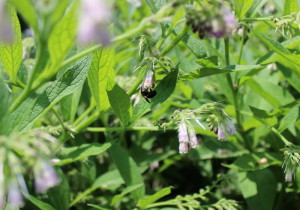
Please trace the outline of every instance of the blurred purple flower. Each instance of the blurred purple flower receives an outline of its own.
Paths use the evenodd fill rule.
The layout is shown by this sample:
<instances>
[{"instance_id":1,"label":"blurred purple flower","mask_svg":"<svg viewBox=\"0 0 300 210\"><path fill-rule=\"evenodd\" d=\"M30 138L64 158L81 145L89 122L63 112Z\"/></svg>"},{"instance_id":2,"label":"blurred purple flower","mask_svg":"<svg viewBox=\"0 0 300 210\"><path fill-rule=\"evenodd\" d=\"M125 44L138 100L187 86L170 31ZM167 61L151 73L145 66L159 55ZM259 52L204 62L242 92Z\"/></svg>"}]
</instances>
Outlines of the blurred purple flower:
<instances>
[{"instance_id":1,"label":"blurred purple flower","mask_svg":"<svg viewBox=\"0 0 300 210\"><path fill-rule=\"evenodd\" d=\"M230 135L233 135L237 133L236 129L232 122L231 123L230 119L227 119L225 122L225 126L227 130Z\"/></svg>"},{"instance_id":2,"label":"blurred purple flower","mask_svg":"<svg viewBox=\"0 0 300 210\"><path fill-rule=\"evenodd\" d=\"M35 178L35 186L36 192L41 193L45 193L49 188L53 187L59 183L60 181L59 177L58 177L54 168L48 161L42 160L36 167L34 172Z\"/></svg>"},{"instance_id":3,"label":"blurred purple flower","mask_svg":"<svg viewBox=\"0 0 300 210\"><path fill-rule=\"evenodd\" d=\"M10 21L9 20L8 15L6 9L6 1L4 0L0 0L0 42L6 43L10 43L13 42L14 38L13 36L14 36Z\"/></svg>"},{"instance_id":4,"label":"blurred purple flower","mask_svg":"<svg viewBox=\"0 0 300 210\"><path fill-rule=\"evenodd\" d=\"M16 180L12 180L14 181L10 181L8 185L8 201L9 205L16 208L18 207L22 207L24 204L22 193L21 194L20 188Z\"/></svg>"},{"instance_id":5,"label":"blurred purple flower","mask_svg":"<svg viewBox=\"0 0 300 210\"><path fill-rule=\"evenodd\" d=\"M194 129L193 128L189 128L188 130L189 136L189 144L191 148L194 148L198 146L198 140Z\"/></svg>"},{"instance_id":6,"label":"blurred purple flower","mask_svg":"<svg viewBox=\"0 0 300 210\"><path fill-rule=\"evenodd\" d=\"M107 26L108 22L111 17L110 10L104 0L84 0L82 1L78 32L78 40L79 44L85 45L95 43L100 43L105 46L110 44L110 38L107 30Z\"/></svg>"},{"instance_id":7,"label":"blurred purple flower","mask_svg":"<svg viewBox=\"0 0 300 210\"><path fill-rule=\"evenodd\" d=\"M178 131L179 147L179 153L187 153L188 151L188 145L189 139L186 123L183 121L181 121L179 125Z\"/></svg>"}]
</instances>

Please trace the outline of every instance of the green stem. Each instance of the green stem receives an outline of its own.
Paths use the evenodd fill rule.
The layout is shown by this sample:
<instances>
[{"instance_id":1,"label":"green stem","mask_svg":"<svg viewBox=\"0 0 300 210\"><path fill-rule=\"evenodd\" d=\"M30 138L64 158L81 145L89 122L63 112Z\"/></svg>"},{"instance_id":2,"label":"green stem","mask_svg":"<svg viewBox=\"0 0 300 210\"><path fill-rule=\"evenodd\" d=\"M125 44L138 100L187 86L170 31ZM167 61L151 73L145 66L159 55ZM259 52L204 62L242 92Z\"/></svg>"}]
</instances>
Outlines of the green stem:
<instances>
[{"instance_id":1,"label":"green stem","mask_svg":"<svg viewBox=\"0 0 300 210\"><path fill-rule=\"evenodd\" d=\"M94 132L101 132L118 131L162 131L165 129L155 126L151 127L90 127L86 129L87 131ZM168 128L165 130L173 130L176 128Z\"/></svg>"},{"instance_id":2,"label":"green stem","mask_svg":"<svg viewBox=\"0 0 300 210\"><path fill-rule=\"evenodd\" d=\"M78 132L81 131L91 124L96 120L99 118L100 114L98 111L96 112L90 116L84 121L80 124L76 126L75 130Z\"/></svg>"},{"instance_id":3,"label":"green stem","mask_svg":"<svg viewBox=\"0 0 300 210\"><path fill-rule=\"evenodd\" d=\"M287 140L276 128L272 127L270 128L272 132L278 136L286 146L290 146L293 144Z\"/></svg>"},{"instance_id":4,"label":"green stem","mask_svg":"<svg viewBox=\"0 0 300 210\"><path fill-rule=\"evenodd\" d=\"M159 202L152 204L146 206L147 210L149 208L152 208L162 206L178 206L175 202L177 201L170 200L172 201Z\"/></svg>"},{"instance_id":5,"label":"green stem","mask_svg":"<svg viewBox=\"0 0 300 210\"><path fill-rule=\"evenodd\" d=\"M159 57L163 57L165 55L173 48L177 45L180 40L181 42L181 40L188 32L190 28L189 26L185 25L184 27L176 37L172 41L169 45L165 47L163 51L160 53Z\"/></svg>"},{"instance_id":6,"label":"green stem","mask_svg":"<svg viewBox=\"0 0 300 210\"><path fill-rule=\"evenodd\" d=\"M52 107L51 110L54 114L59 122L59 123L62 127L65 132L67 130L63 122L63 121L57 111Z\"/></svg>"},{"instance_id":7,"label":"green stem","mask_svg":"<svg viewBox=\"0 0 300 210\"><path fill-rule=\"evenodd\" d=\"M246 28L243 26L242 30L243 28L242 40L240 44L240 48L238 60L237 64L240 65L243 51L244 46L245 42L246 32ZM236 84L238 84L238 76L239 72L236 72L234 82Z\"/></svg>"},{"instance_id":8,"label":"green stem","mask_svg":"<svg viewBox=\"0 0 300 210\"><path fill-rule=\"evenodd\" d=\"M240 21L244 21L247 22L262 21L273 21L274 19L274 17L262 17L260 18L245 18Z\"/></svg>"},{"instance_id":9,"label":"green stem","mask_svg":"<svg viewBox=\"0 0 300 210\"><path fill-rule=\"evenodd\" d=\"M88 110L87 108L84 113L77 118L77 120L72 124L76 126L77 125L91 112L95 109L96 105L95 103L91 103L89 107L88 106Z\"/></svg>"}]
</instances>

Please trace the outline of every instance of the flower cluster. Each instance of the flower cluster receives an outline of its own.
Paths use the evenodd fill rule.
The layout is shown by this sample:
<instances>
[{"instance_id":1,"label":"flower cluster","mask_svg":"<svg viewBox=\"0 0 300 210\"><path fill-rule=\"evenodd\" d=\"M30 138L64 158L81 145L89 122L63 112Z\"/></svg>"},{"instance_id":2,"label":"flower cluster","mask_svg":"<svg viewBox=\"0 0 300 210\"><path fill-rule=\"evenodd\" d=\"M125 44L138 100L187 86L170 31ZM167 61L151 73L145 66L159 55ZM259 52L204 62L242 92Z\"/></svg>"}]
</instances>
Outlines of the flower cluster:
<instances>
[{"instance_id":1,"label":"flower cluster","mask_svg":"<svg viewBox=\"0 0 300 210\"><path fill-rule=\"evenodd\" d=\"M199 108L193 110L187 109L180 111L175 111L171 121L168 123L163 123L162 126L164 128L173 124L178 124L178 129L179 151L181 153L187 153L190 148L195 148L199 143L195 130L193 126L189 120L194 120L198 124L205 130L205 128L200 121L200 115L207 118L206 122L207 122L209 129L218 135L218 140L223 141L227 140L228 135L233 135L236 133L236 129L231 121L231 117L224 111L224 105L219 103L209 103L203 105Z\"/></svg>"},{"instance_id":2,"label":"flower cluster","mask_svg":"<svg viewBox=\"0 0 300 210\"><path fill-rule=\"evenodd\" d=\"M282 167L284 167L285 176L285 180L290 183L293 179L295 175L295 172L297 168L300 164L300 156L299 151L300 153L300 148L295 146L293 146L283 149L284 159Z\"/></svg>"},{"instance_id":3,"label":"flower cluster","mask_svg":"<svg viewBox=\"0 0 300 210\"><path fill-rule=\"evenodd\" d=\"M24 199L28 194L26 185L23 174L28 171L33 171L35 182L35 191L38 193L45 193L50 188L58 184L60 180L56 173L56 172L50 161L51 148L56 141L56 139L50 135L46 133L38 131L33 131L35 132L20 135L16 134L10 137L0 136L0 209L7 204L12 207L22 207L24 204Z\"/></svg>"},{"instance_id":4,"label":"flower cluster","mask_svg":"<svg viewBox=\"0 0 300 210\"><path fill-rule=\"evenodd\" d=\"M188 8L187 13L187 24L191 26L194 33L198 32L200 38L202 39L206 37L212 37L219 38L227 36L237 27L237 21L229 7L223 3L220 3L212 1L210 4L204 3L200 5L196 5L192 8Z\"/></svg>"},{"instance_id":5,"label":"flower cluster","mask_svg":"<svg viewBox=\"0 0 300 210\"><path fill-rule=\"evenodd\" d=\"M78 29L78 40L79 44L85 45L95 43L100 43L105 46L110 44L110 38L107 29L107 24L111 16L110 9L109 9L105 0L83 0L81 6L80 19Z\"/></svg>"},{"instance_id":6,"label":"flower cluster","mask_svg":"<svg viewBox=\"0 0 300 210\"><path fill-rule=\"evenodd\" d=\"M178 132L179 146L179 153L187 153L189 149L190 148L194 148L198 146L198 139L196 135L196 133L194 129L189 122L186 122L183 118L179 124ZM190 126L187 126L188 125Z\"/></svg>"}]
</instances>

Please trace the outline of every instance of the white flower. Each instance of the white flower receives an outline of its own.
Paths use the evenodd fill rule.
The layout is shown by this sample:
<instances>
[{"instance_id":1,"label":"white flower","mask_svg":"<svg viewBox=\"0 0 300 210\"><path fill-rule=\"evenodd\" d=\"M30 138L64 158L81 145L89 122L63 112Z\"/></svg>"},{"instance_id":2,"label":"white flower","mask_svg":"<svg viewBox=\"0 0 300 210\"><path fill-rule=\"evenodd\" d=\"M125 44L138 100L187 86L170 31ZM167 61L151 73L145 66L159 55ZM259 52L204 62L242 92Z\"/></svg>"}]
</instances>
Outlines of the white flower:
<instances>
[{"instance_id":1,"label":"white flower","mask_svg":"<svg viewBox=\"0 0 300 210\"><path fill-rule=\"evenodd\" d=\"M18 184L16 180L12 181L10 181L8 185L8 201L9 205L16 208L21 207L24 205L23 197Z\"/></svg>"},{"instance_id":2,"label":"white flower","mask_svg":"<svg viewBox=\"0 0 300 210\"><path fill-rule=\"evenodd\" d=\"M188 130L189 136L189 144L191 148L194 148L198 146L198 140L194 129L193 128L189 128Z\"/></svg>"},{"instance_id":3,"label":"white flower","mask_svg":"<svg viewBox=\"0 0 300 210\"><path fill-rule=\"evenodd\" d=\"M180 142L179 145L179 153L183 154L188 152L188 143L184 142Z\"/></svg>"},{"instance_id":4,"label":"white flower","mask_svg":"<svg viewBox=\"0 0 300 210\"><path fill-rule=\"evenodd\" d=\"M218 128L218 134L217 132L218 136L218 140L222 141L226 141L227 139L226 131L223 123L219 123Z\"/></svg>"},{"instance_id":5,"label":"white flower","mask_svg":"<svg viewBox=\"0 0 300 210\"><path fill-rule=\"evenodd\" d=\"M181 121L179 125L178 132L178 136L180 144L181 143L187 143L189 142L189 138L188 134L187 127L184 121Z\"/></svg>"}]
</instances>

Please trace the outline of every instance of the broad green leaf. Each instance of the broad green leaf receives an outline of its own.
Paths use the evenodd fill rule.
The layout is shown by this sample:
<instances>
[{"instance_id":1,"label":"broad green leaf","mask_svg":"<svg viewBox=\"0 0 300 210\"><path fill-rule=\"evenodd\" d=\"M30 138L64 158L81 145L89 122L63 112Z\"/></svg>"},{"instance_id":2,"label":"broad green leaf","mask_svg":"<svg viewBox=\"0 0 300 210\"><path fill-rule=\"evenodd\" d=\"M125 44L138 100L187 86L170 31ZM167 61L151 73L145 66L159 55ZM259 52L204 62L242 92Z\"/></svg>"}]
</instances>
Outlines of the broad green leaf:
<instances>
[{"instance_id":1,"label":"broad green leaf","mask_svg":"<svg viewBox=\"0 0 300 210\"><path fill-rule=\"evenodd\" d=\"M57 3L57 4L51 16L51 20L52 24L57 24L61 19L66 11L67 8L69 4L70 0L59 0Z\"/></svg>"},{"instance_id":2,"label":"broad green leaf","mask_svg":"<svg viewBox=\"0 0 300 210\"><path fill-rule=\"evenodd\" d=\"M263 169L261 170L245 172L238 172L239 179L240 189L244 198L246 199L248 206L250 210L260 210L273 209L276 194L277 186L275 177L272 172L268 169Z\"/></svg>"},{"instance_id":3,"label":"broad green leaf","mask_svg":"<svg viewBox=\"0 0 300 210\"><path fill-rule=\"evenodd\" d=\"M8 115L7 114L9 109L10 103L10 94L8 88L4 83L0 77L0 135L3 134L7 134L7 130L5 125L9 124L7 122Z\"/></svg>"},{"instance_id":4,"label":"broad green leaf","mask_svg":"<svg viewBox=\"0 0 300 210\"><path fill-rule=\"evenodd\" d=\"M237 170L248 171L255 171L261 169L266 168L272 165L281 165L282 163L281 158L278 154L274 153L256 153L252 154L245 154L239 157L231 164L221 164L229 168Z\"/></svg>"},{"instance_id":5,"label":"broad green leaf","mask_svg":"<svg viewBox=\"0 0 300 210\"><path fill-rule=\"evenodd\" d=\"M43 73L42 77L46 77L54 74L58 71L59 67L75 42L76 38L77 31L78 9L79 1L75 0L72 4L70 9L61 20L56 24L51 33L48 40L48 44L50 57L50 66Z\"/></svg>"},{"instance_id":6,"label":"broad green leaf","mask_svg":"<svg viewBox=\"0 0 300 210\"><path fill-rule=\"evenodd\" d=\"M122 193L119 194L114 196L112 199L112 200L111 204L113 205L115 204L126 195L129 193L130 193L135 190L143 186L143 184L139 184L139 185L130 186L123 190Z\"/></svg>"},{"instance_id":7,"label":"broad green leaf","mask_svg":"<svg viewBox=\"0 0 300 210\"><path fill-rule=\"evenodd\" d=\"M111 144L113 143L109 142L107 143L101 144L97 143L85 144L78 146L67 148L63 148L61 152L61 153L64 154L63 158L58 162L54 164L56 165L63 165L67 164L84 159L90 156L93 156L98 155L104 152L113 145Z\"/></svg>"},{"instance_id":8,"label":"broad green leaf","mask_svg":"<svg viewBox=\"0 0 300 210\"><path fill-rule=\"evenodd\" d=\"M0 41L0 60L2 61L4 68L9 76L10 76L12 82L16 83L17 81L17 73L19 69L22 59L22 45L21 30L19 21L16 13L13 7L9 4L8 9L8 14L12 29L14 34L13 41L12 43L1 43Z\"/></svg>"},{"instance_id":9,"label":"broad green leaf","mask_svg":"<svg viewBox=\"0 0 300 210\"><path fill-rule=\"evenodd\" d=\"M67 177L66 176L60 169L59 172L59 176L61 180L60 184L48 190L47 193L49 200L53 207L55 207L56 210L64 210L69 209L70 199L70 188Z\"/></svg>"},{"instance_id":10,"label":"broad green leaf","mask_svg":"<svg viewBox=\"0 0 300 210\"><path fill-rule=\"evenodd\" d=\"M116 83L112 89L107 91L108 97L112 108L116 114L120 119L123 125L123 126L127 126L131 118L132 114L132 107L131 103L130 98L122 88L117 84Z\"/></svg>"},{"instance_id":11,"label":"broad green leaf","mask_svg":"<svg viewBox=\"0 0 300 210\"><path fill-rule=\"evenodd\" d=\"M197 58L202 58L207 56L207 49L206 44L204 40L200 40L195 38L194 37L187 34L182 40L195 56L197 56Z\"/></svg>"},{"instance_id":12,"label":"broad green leaf","mask_svg":"<svg viewBox=\"0 0 300 210\"><path fill-rule=\"evenodd\" d=\"M272 50L277 53L282 57L292 63L296 65L297 65L295 71L300 72L300 55L298 54L293 54L280 43L271 39L260 33L254 30L251 31L262 41Z\"/></svg>"},{"instance_id":13,"label":"broad green leaf","mask_svg":"<svg viewBox=\"0 0 300 210\"><path fill-rule=\"evenodd\" d=\"M284 7L284 11L283 15L288 15L294 12L295 13L296 13L300 10L299 9L298 5L297 0L285 0Z\"/></svg>"},{"instance_id":14,"label":"broad green leaf","mask_svg":"<svg viewBox=\"0 0 300 210\"><path fill-rule=\"evenodd\" d=\"M31 195L28 195L26 198L33 204L40 209L47 210L55 210L55 208L49 204L40 200L35 197Z\"/></svg>"},{"instance_id":15,"label":"broad green leaf","mask_svg":"<svg viewBox=\"0 0 300 210\"><path fill-rule=\"evenodd\" d=\"M167 76L162 79L155 89L157 91L157 95L151 100L151 103L149 103L145 100L140 101L134 108L133 111L133 115L131 120L131 124L133 123L151 109L152 109L159 104L163 102L171 95L175 88L177 80L178 72L178 67L177 69L168 74Z\"/></svg>"},{"instance_id":16,"label":"broad green leaf","mask_svg":"<svg viewBox=\"0 0 300 210\"><path fill-rule=\"evenodd\" d=\"M168 187L161 189L161 190L154 194L150 196L147 196L143 198L138 201L138 206L143 209L144 207L145 209L148 205L153 203L163 197L170 194L171 192L172 187Z\"/></svg>"},{"instance_id":17,"label":"broad green leaf","mask_svg":"<svg viewBox=\"0 0 300 210\"><path fill-rule=\"evenodd\" d=\"M17 0L11 0L14 6L22 16L29 26L33 28L35 31L37 28L37 17L36 12L33 5L32 4L30 0L21 0L23 1Z\"/></svg>"},{"instance_id":18,"label":"broad green leaf","mask_svg":"<svg viewBox=\"0 0 300 210\"><path fill-rule=\"evenodd\" d=\"M251 7L248 11L247 13L248 15L246 16L251 17L252 17L256 15L256 14L264 5L267 1L268 0L254 0L254 1Z\"/></svg>"},{"instance_id":19,"label":"broad green leaf","mask_svg":"<svg viewBox=\"0 0 300 210\"><path fill-rule=\"evenodd\" d=\"M234 5L235 9L238 19L242 19L245 15L247 12L251 7L254 1L255 0L234 0Z\"/></svg>"},{"instance_id":20,"label":"broad green leaf","mask_svg":"<svg viewBox=\"0 0 300 210\"><path fill-rule=\"evenodd\" d=\"M218 57L216 56L213 56L209 57L203 58L196 60L196 64L197 63L202 66L205 67L216 67L218 64Z\"/></svg>"},{"instance_id":21,"label":"broad green leaf","mask_svg":"<svg viewBox=\"0 0 300 210\"><path fill-rule=\"evenodd\" d=\"M277 124L277 118L271 115L265 111L264 110L253 107L250 107L251 110L255 118L265 125L268 126L273 126Z\"/></svg>"},{"instance_id":22,"label":"broad green leaf","mask_svg":"<svg viewBox=\"0 0 300 210\"><path fill-rule=\"evenodd\" d=\"M115 76L114 67L115 60L114 55L114 48L112 47L108 47L110 48L105 48L101 49L94 54L94 56L90 70L88 74L88 80L91 91L92 94L98 106L99 110L99 111L103 111L109 108L110 104L108 99L107 92L108 85L111 85L114 81Z\"/></svg>"},{"instance_id":23,"label":"broad green leaf","mask_svg":"<svg viewBox=\"0 0 300 210\"><path fill-rule=\"evenodd\" d=\"M180 80L186 81L187 80L192 80L208 76L217 74L221 74L233 72L237 72L249 70L258 70L262 68L263 68L264 65L231 65L223 68L213 67L204 67L186 74L180 77Z\"/></svg>"},{"instance_id":24,"label":"broad green leaf","mask_svg":"<svg viewBox=\"0 0 300 210\"><path fill-rule=\"evenodd\" d=\"M108 189L114 190L116 188L123 184L124 182L118 170L114 170L105 173L97 178L92 185L92 186L87 189L83 192L81 193L71 202L70 206L72 206L76 204L78 202L83 199L94 191L99 188Z\"/></svg>"},{"instance_id":25,"label":"broad green leaf","mask_svg":"<svg viewBox=\"0 0 300 210\"><path fill-rule=\"evenodd\" d=\"M146 1L150 8L153 13L155 13L160 10L160 8L164 6L167 2L166 0L146 0Z\"/></svg>"},{"instance_id":26,"label":"broad green leaf","mask_svg":"<svg viewBox=\"0 0 300 210\"><path fill-rule=\"evenodd\" d=\"M284 76L285 78L292 87L294 87L300 94L300 78L298 74L294 71L293 70L293 69L286 67L286 66L279 63L277 63L277 66L278 68Z\"/></svg>"},{"instance_id":27,"label":"broad green leaf","mask_svg":"<svg viewBox=\"0 0 300 210\"><path fill-rule=\"evenodd\" d=\"M131 193L135 200L137 200L143 197L145 193L145 187L144 185L142 176L138 167L135 162L123 148L116 144L115 144L109 149L110 153L110 157L111 156L119 171L127 186L132 186L142 184L142 186L135 190L131 192Z\"/></svg>"},{"instance_id":28,"label":"broad green leaf","mask_svg":"<svg viewBox=\"0 0 300 210\"><path fill-rule=\"evenodd\" d=\"M62 99L60 103L61 108L61 112L64 118L64 120L72 122L74 122L78 106L82 91L82 87L79 87L75 92L71 94L66 96L63 98Z\"/></svg>"},{"instance_id":29,"label":"broad green leaf","mask_svg":"<svg viewBox=\"0 0 300 210\"><path fill-rule=\"evenodd\" d=\"M71 67L61 75L45 89L42 93L37 96L28 99L15 111L9 117L12 128L16 131L26 130L29 129L32 124L52 107L61 99L65 96L70 94L74 92L78 88L82 86L86 78L92 59L92 55L78 61L75 65Z\"/></svg>"},{"instance_id":30,"label":"broad green leaf","mask_svg":"<svg viewBox=\"0 0 300 210\"><path fill-rule=\"evenodd\" d=\"M295 107L290 110L289 111L283 118L280 122L280 124L278 130L280 132L282 132L291 125L292 125L296 122L299 117L299 106L297 106Z\"/></svg>"}]
</instances>

